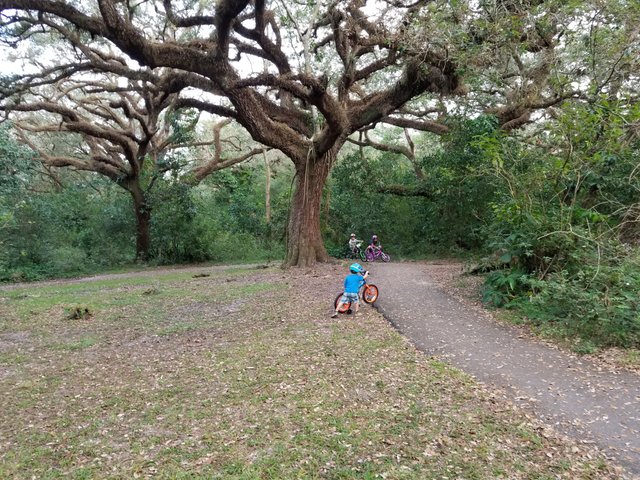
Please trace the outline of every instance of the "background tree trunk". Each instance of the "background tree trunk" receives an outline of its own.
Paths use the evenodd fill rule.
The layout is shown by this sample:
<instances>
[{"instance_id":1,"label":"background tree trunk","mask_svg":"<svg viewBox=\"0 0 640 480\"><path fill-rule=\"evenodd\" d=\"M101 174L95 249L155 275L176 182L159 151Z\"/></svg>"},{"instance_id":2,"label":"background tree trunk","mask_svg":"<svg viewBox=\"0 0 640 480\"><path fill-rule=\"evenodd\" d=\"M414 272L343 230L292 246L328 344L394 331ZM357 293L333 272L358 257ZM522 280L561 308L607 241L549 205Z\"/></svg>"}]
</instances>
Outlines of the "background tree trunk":
<instances>
[{"instance_id":1,"label":"background tree trunk","mask_svg":"<svg viewBox=\"0 0 640 480\"><path fill-rule=\"evenodd\" d=\"M140 262L144 262L148 261L150 256L151 236L150 230L151 220L151 210L146 200L144 193L137 184L128 190L131 194L136 218L136 260Z\"/></svg>"},{"instance_id":2,"label":"background tree trunk","mask_svg":"<svg viewBox=\"0 0 640 480\"><path fill-rule=\"evenodd\" d=\"M271 220L271 171L270 162L268 158L264 149L263 150L263 157L265 165L265 173L266 177L265 190L265 223L269 224Z\"/></svg>"}]
</instances>

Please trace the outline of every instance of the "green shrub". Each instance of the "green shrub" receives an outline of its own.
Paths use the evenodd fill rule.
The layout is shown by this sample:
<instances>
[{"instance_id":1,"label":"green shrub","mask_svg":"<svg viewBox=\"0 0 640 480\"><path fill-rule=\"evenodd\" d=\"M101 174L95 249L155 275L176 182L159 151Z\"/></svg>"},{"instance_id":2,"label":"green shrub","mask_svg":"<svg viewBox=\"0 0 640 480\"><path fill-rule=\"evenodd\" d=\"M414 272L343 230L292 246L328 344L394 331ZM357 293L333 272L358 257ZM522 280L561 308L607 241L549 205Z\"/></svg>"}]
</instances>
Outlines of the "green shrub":
<instances>
[{"instance_id":1,"label":"green shrub","mask_svg":"<svg viewBox=\"0 0 640 480\"><path fill-rule=\"evenodd\" d=\"M618 265L587 265L574 274L564 271L551 275L539 293L531 297L530 305L525 309L528 316L538 324L553 322L561 325L568 336L589 340L599 346L640 347L640 300L638 294L640 290L640 266L630 261L625 261Z\"/></svg>"},{"instance_id":2,"label":"green shrub","mask_svg":"<svg viewBox=\"0 0 640 480\"><path fill-rule=\"evenodd\" d=\"M85 251L79 248L70 246L65 246L53 249L45 264L45 268L50 275L54 277L60 276L63 277L71 275L80 274L90 271L87 254Z\"/></svg>"},{"instance_id":3,"label":"green shrub","mask_svg":"<svg viewBox=\"0 0 640 480\"><path fill-rule=\"evenodd\" d=\"M519 269L505 269L492 272L487 276L482 291L484 302L497 307L509 307L515 301L528 291L534 282L533 278L524 271Z\"/></svg>"}]
</instances>

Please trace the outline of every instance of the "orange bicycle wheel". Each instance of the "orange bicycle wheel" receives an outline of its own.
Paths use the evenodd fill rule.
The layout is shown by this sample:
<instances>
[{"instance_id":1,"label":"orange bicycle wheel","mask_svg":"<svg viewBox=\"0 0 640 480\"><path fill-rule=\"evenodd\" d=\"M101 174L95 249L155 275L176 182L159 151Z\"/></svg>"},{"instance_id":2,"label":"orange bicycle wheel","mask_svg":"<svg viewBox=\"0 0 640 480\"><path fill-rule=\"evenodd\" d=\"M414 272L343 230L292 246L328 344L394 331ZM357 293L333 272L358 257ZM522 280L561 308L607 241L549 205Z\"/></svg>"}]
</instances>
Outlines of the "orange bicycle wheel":
<instances>
[{"instance_id":1,"label":"orange bicycle wheel","mask_svg":"<svg viewBox=\"0 0 640 480\"><path fill-rule=\"evenodd\" d=\"M369 304L374 303L377 299L379 295L378 289L376 285L370 284L364 286L362 294L363 301Z\"/></svg>"},{"instance_id":2,"label":"orange bicycle wheel","mask_svg":"<svg viewBox=\"0 0 640 480\"><path fill-rule=\"evenodd\" d=\"M351 309L351 303L349 302L344 304L343 304L341 308L338 311L338 313L348 313ZM341 297L342 297L342 293L340 293L336 298L334 302L334 308L337 308L339 302Z\"/></svg>"}]
</instances>

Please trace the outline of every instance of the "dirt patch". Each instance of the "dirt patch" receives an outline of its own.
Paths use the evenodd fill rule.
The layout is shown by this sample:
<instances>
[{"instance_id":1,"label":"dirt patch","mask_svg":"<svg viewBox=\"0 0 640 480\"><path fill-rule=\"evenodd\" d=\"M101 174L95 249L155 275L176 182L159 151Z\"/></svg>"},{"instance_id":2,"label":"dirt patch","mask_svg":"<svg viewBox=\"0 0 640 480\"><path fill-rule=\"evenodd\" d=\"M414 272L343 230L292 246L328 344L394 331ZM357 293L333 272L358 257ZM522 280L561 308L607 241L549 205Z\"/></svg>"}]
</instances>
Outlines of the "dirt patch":
<instances>
[{"instance_id":1,"label":"dirt patch","mask_svg":"<svg viewBox=\"0 0 640 480\"><path fill-rule=\"evenodd\" d=\"M621 370L629 371L634 373L640 375L640 350L627 350L616 348L612 348L593 354L584 355L585 358L592 362L597 363L603 368L613 372Z\"/></svg>"},{"instance_id":2,"label":"dirt patch","mask_svg":"<svg viewBox=\"0 0 640 480\"><path fill-rule=\"evenodd\" d=\"M445 262L425 262L424 265L430 279L449 294L463 301L470 306L479 307L483 308L481 292L481 288L484 282L484 276L480 275L470 275L465 273L468 267L467 264L459 261L452 260Z\"/></svg>"},{"instance_id":3,"label":"dirt patch","mask_svg":"<svg viewBox=\"0 0 640 480\"><path fill-rule=\"evenodd\" d=\"M225 305L218 305L195 301L175 308L170 311L170 314L174 314L179 316L196 317L201 316L214 317L218 317L235 314L241 312L248 302L248 299L239 299Z\"/></svg>"},{"instance_id":4,"label":"dirt patch","mask_svg":"<svg viewBox=\"0 0 640 480\"><path fill-rule=\"evenodd\" d=\"M0 334L0 353L7 352L19 348L23 348L31 343L31 334L28 332L10 332L8 333Z\"/></svg>"}]
</instances>

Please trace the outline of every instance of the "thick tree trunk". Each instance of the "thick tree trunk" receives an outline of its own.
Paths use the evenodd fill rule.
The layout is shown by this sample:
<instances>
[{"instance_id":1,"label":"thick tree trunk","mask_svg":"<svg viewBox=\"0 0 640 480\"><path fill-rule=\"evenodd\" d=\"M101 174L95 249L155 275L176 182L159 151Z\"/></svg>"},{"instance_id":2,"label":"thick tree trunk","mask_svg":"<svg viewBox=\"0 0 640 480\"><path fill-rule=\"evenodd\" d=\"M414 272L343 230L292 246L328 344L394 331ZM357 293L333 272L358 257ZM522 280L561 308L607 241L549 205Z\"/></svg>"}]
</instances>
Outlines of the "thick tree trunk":
<instances>
[{"instance_id":1,"label":"thick tree trunk","mask_svg":"<svg viewBox=\"0 0 640 480\"><path fill-rule=\"evenodd\" d=\"M134 209L136 218L136 260L140 262L144 262L149 261L151 241L150 227L151 223L151 210L141 189L137 185L129 190L132 196Z\"/></svg>"},{"instance_id":2,"label":"thick tree trunk","mask_svg":"<svg viewBox=\"0 0 640 480\"><path fill-rule=\"evenodd\" d=\"M310 158L308 161L296 163L296 175L294 191L290 209L287 236L287 256L285 266L311 266L318 262L327 262L329 258L321 238L320 223L320 211L323 188L326 182L332 162L331 157L327 156L317 159Z\"/></svg>"}]
</instances>

